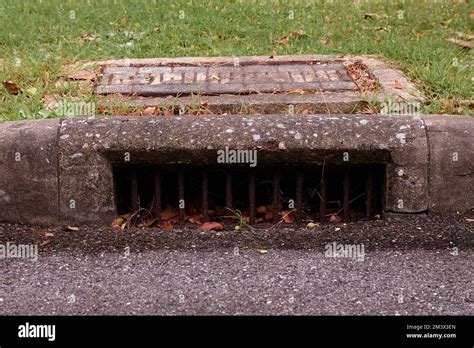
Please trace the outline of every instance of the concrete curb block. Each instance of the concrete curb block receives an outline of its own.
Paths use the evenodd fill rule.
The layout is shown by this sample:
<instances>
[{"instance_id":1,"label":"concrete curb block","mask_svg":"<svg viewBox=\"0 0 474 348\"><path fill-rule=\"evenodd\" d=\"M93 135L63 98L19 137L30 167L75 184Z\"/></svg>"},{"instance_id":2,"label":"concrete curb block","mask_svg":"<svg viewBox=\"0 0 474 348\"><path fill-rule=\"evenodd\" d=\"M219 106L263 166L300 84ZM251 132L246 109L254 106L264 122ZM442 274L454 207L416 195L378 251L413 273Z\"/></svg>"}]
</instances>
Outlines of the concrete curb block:
<instances>
[{"instance_id":1,"label":"concrete curb block","mask_svg":"<svg viewBox=\"0 0 474 348\"><path fill-rule=\"evenodd\" d=\"M257 149L259 164L323 164L342 165L344 151L350 155L350 164L369 164L378 163L386 165L385 211L403 213L465 211L474 205L474 145L471 140L474 128L474 118L453 116L312 115L267 115L263 116L103 117L7 122L0 125L0 220L41 224L74 223L109 224L116 214L112 167L116 164L124 164L124 155L128 153L131 164L173 164L177 163L216 164L217 150L227 147L237 149Z\"/></svg>"}]
</instances>

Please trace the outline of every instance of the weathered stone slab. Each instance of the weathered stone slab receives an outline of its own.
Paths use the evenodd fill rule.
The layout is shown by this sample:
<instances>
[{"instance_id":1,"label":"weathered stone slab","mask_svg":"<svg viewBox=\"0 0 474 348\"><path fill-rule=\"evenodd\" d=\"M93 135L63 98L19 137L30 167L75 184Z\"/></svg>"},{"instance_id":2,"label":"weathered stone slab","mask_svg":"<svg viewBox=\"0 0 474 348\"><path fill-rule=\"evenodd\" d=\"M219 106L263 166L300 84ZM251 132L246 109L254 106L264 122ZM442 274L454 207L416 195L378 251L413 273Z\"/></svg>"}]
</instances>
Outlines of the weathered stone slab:
<instances>
[{"instance_id":1,"label":"weathered stone slab","mask_svg":"<svg viewBox=\"0 0 474 348\"><path fill-rule=\"evenodd\" d=\"M430 197L429 209L434 212L458 211L463 212L474 207L474 118L465 116L424 116L423 119L427 128L427 135L429 142L430 165L429 167Z\"/></svg>"},{"instance_id":2,"label":"weathered stone slab","mask_svg":"<svg viewBox=\"0 0 474 348\"><path fill-rule=\"evenodd\" d=\"M57 137L60 120L47 120L12 122L0 123L0 220L30 223L47 224L59 221L59 212L58 199L59 195L58 182L58 148Z\"/></svg>"},{"instance_id":3,"label":"weathered stone slab","mask_svg":"<svg viewBox=\"0 0 474 348\"><path fill-rule=\"evenodd\" d=\"M194 117L188 116L167 118L159 117L108 117L92 119L68 119L63 122L60 133L61 159L61 211L64 221L69 223L110 221L115 212L112 166L127 164L168 164L187 163L207 165L216 165L217 150L227 147L235 149L257 149L259 165L272 164L339 165L348 164L343 160L346 152L349 156L349 164L387 164L387 189L385 199L385 211L404 212L415 212L426 211L428 200L427 173L428 159L425 130L421 121L410 117L374 117L357 115L327 116L268 116L230 116ZM76 204L73 210L68 207L72 198Z\"/></svg>"}]
</instances>

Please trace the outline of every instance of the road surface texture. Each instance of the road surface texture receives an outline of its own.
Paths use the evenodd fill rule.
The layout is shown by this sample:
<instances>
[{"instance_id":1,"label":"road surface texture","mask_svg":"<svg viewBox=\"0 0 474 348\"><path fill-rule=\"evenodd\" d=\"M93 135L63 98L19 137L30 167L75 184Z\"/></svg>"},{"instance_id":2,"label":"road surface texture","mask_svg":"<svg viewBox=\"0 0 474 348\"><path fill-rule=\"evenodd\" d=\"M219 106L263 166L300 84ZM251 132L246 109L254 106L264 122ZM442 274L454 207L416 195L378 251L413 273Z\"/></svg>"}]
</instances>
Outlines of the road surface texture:
<instances>
[{"instance_id":1,"label":"road surface texture","mask_svg":"<svg viewBox=\"0 0 474 348\"><path fill-rule=\"evenodd\" d=\"M345 225L321 225L314 229L283 228L245 232L226 231L219 233L186 228L170 230L132 228L124 231L107 228L80 227L80 231L64 231L60 228L47 229L24 225L0 224L0 245L39 243L38 261L16 258L0 258L0 314L66 314L165 314L304 314L327 315L333 314L416 315L472 315L474 311L473 278L473 240L474 223L462 215L432 216L417 215L409 217L392 217L379 221L353 223ZM326 246L334 243L364 245L364 256L360 258L325 256Z\"/></svg>"}]
</instances>

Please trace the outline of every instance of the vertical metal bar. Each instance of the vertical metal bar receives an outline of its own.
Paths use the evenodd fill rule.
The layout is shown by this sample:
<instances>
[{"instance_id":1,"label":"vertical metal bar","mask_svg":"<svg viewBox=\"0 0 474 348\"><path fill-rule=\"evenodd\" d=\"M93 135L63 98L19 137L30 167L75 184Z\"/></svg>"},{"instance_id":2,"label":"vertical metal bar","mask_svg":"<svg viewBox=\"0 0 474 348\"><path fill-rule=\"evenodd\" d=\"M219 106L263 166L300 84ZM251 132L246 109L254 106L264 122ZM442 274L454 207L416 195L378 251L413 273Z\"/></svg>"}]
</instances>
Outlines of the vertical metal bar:
<instances>
[{"instance_id":1,"label":"vertical metal bar","mask_svg":"<svg viewBox=\"0 0 474 348\"><path fill-rule=\"evenodd\" d=\"M156 170L155 168L154 179L154 198L155 196L154 203L154 214L157 221L159 224L161 221L161 174L158 168Z\"/></svg>"},{"instance_id":2,"label":"vertical metal bar","mask_svg":"<svg viewBox=\"0 0 474 348\"><path fill-rule=\"evenodd\" d=\"M255 224L255 204L256 206L255 199L255 194L256 178L256 174L254 169L251 169L250 173L249 174L249 212L250 224Z\"/></svg>"},{"instance_id":3,"label":"vertical metal bar","mask_svg":"<svg viewBox=\"0 0 474 348\"><path fill-rule=\"evenodd\" d=\"M202 204L203 222L205 222L209 221L208 202L208 175L206 170L203 170L202 177Z\"/></svg>"},{"instance_id":4,"label":"vertical metal bar","mask_svg":"<svg viewBox=\"0 0 474 348\"><path fill-rule=\"evenodd\" d=\"M133 168L132 175L131 179L132 177L131 198L131 203L132 211L133 213L137 211L138 209L138 186L137 171L134 169Z\"/></svg>"},{"instance_id":5,"label":"vertical metal bar","mask_svg":"<svg viewBox=\"0 0 474 348\"><path fill-rule=\"evenodd\" d=\"M322 223L326 221L326 174L324 171L324 167L321 175L320 188L320 222Z\"/></svg>"},{"instance_id":6,"label":"vertical metal bar","mask_svg":"<svg viewBox=\"0 0 474 348\"><path fill-rule=\"evenodd\" d=\"M344 222L348 222L349 220L349 203L350 183L350 178L348 169L345 169L344 173L343 192L343 218Z\"/></svg>"},{"instance_id":7,"label":"vertical metal bar","mask_svg":"<svg viewBox=\"0 0 474 348\"><path fill-rule=\"evenodd\" d=\"M185 217L185 195L184 188L185 190L184 175L184 171L181 167L179 170L178 177L178 189L179 209L179 221L180 223L184 223Z\"/></svg>"},{"instance_id":8,"label":"vertical metal bar","mask_svg":"<svg viewBox=\"0 0 474 348\"><path fill-rule=\"evenodd\" d=\"M230 209L232 209L233 204L232 189L232 176L230 172L227 172L226 175L226 207Z\"/></svg>"},{"instance_id":9,"label":"vertical metal bar","mask_svg":"<svg viewBox=\"0 0 474 348\"><path fill-rule=\"evenodd\" d=\"M369 170L367 178L366 199L366 218L370 220L372 212L372 206L373 186L373 177L372 168L369 168Z\"/></svg>"},{"instance_id":10,"label":"vertical metal bar","mask_svg":"<svg viewBox=\"0 0 474 348\"><path fill-rule=\"evenodd\" d=\"M272 206L273 222L277 222L279 220L279 216L280 194L280 187L281 171L277 169L274 173L273 178L273 195L272 200L273 198Z\"/></svg>"},{"instance_id":11,"label":"vertical metal bar","mask_svg":"<svg viewBox=\"0 0 474 348\"><path fill-rule=\"evenodd\" d=\"M296 210L297 208L296 217L296 222L301 225L302 219L302 197L303 181L304 177L302 172L298 171L297 173L296 180Z\"/></svg>"}]
</instances>

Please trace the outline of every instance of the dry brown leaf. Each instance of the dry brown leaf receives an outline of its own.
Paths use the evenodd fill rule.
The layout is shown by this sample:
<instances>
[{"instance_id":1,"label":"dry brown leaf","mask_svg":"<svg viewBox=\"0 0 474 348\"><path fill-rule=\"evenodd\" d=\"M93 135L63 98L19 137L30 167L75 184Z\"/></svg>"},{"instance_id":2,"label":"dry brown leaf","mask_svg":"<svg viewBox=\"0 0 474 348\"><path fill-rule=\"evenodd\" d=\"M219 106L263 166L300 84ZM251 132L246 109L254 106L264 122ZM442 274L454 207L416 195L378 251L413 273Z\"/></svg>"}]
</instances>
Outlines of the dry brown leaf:
<instances>
[{"instance_id":1,"label":"dry brown leaf","mask_svg":"<svg viewBox=\"0 0 474 348\"><path fill-rule=\"evenodd\" d=\"M137 226L139 227L143 227L147 228L153 225L157 220L156 218L151 218L142 223Z\"/></svg>"},{"instance_id":2,"label":"dry brown leaf","mask_svg":"<svg viewBox=\"0 0 474 348\"><path fill-rule=\"evenodd\" d=\"M394 85L393 83L393 87L397 89L401 89L403 88L399 81L395 80Z\"/></svg>"},{"instance_id":3,"label":"dry brown leaf","mask_svg":"<svg viewBox=\"0 0 474 348\"><path fill-rule=\"evenodd\" d=\"M188 221L194 224L199 224L199 225L201 224L202 214L196 214L198 215L194 215L188 218Z\"/></svg>"},{"instance_id":4,"label":"dry brown leaf","mask_svg":"<svg viewBox=\"0 0 474 348\"><path fill-rule=\"evenodd\" d=\"M113 221L111 225L112 228L122 228L122 226L125 221L125 219L121 216L120 216L113 220Z\"/></svg>"},{"instance_id":5,"label":"dry brown leaf","mask_svg":"<svg viewBox=\"0 0 474 348\"><path fill-rule=\"evenodd\" d=\"M272 55L268 58L273 58L277 56L277 52L274 50L272 50Z\"/></svg>"},{"instance_id":6,"label":"dry brown leaf","mask_svg":"<svg viewBox=\"0 0 474 348\"><path fill-rule=\"evenodd\" d=\"M163 211L162 210L160 214L161 220L166 221L178 216L179 214L179 212L175 209L167 209Z\"/></svg>"},{"instance_id":7,"label":"dry brown leaf","mask_svg":"<svg viewBox=\"0 0 474 348\"><path fill-rule=\"evenodd\" d=\"M328 46L332 45L333 43L331 39L329 38L327 39L325 39L321 40L321 42Z\"/></svg>"},{"instance_id":8,"label":"dry brown leaf","mask_svg":"<svg viewBox=\"0 0 474 348\"><path fill-rule=\"evenodd\" d=\"M99 35L93 34L85 34L80 37L81 41L96 41L100 38Z\"/></svg>"},{"instance_id":9,"label":"dry brown leaf","mask_svg":"<svg viewBox=\"0 0 474 348\"><path fill-rule=\"evenodd\" d=\"M328 221L332 223L340 223L342 221L341 217L340 217L335 214L331 214L328 220Z\"/></svg>"},{"instance_id":10,"label":"dry brown leaf","mask_svg":"<svg viewBox=\"0 0 474 348\"><path fill-rule=\"evenodd\" d=\"M310 113L308 109L304 109L301 113L301 114L306 115L308 115Z\"/></svg>"},{"instance_id":11,"label":"dry brown leaf","mask_svg":"<svg viewBox=\"0 0 474 348\"><path fill-rule=\"evenodd\" d=\"M203 230L208 230L208 231L212 230L217 231L222 231L223 229L223 225L217 222L206 222L200 225L202 226L198 227Z\"/></svg>"},{"instance_id":12,"label":"dry brown leaf","mask_svg":"<svg viewBox=\"0 0 474 348\"><path fill-rule=\"evenodd\" d=\"M83 80L92 81L96 79L96 73L92 71L82 70L84 71L79 71L74 73L71 75L67 76L68 79L79 80Z\"/></svg>"},{"instance_id":13,"label":"dry brown leaf","mask_svg":"<svg viewBox=\"0 0 474 348\"><path fill-rule=\"evenodd\" d=\"M284 36L282 37L276 41L278 42L276 43L281 44L287 46L289 45L289 38L288 36Z\"/></svg>"},{"instance_id":14,"label":"dry brown leaf","mask_svg":"<svg viewBox=\"0 0 474 348\"><path fill-rule=\"evenodd\" d=\"M450 43L455 44L462 47L463 48L468 48L468 49L472 48L472 43L469 41L459 40L452 38L450 38L446 40Z\"/></svg>"},{"instance_id":15,"label":"dry brown leaf","mask_svg":"<svg viewBox=\"0 0 474 348\"><path fill-rule=\"evenodd\" d=\"M22 92L22 89L14 82L10 80L5 80L2 82L4 86L10 94L16 95Z\"/></svg>"},{"instance_id":16,"label":"dry brown leaf","mask_svg":"<svg viewBox=\"0 0 474 348\"><path fill-rule=\"evenodd\" d=\"M268 252L268 250L264 249L257 249L257 252L261 254L267 254Z\"/></svg>"},{"instance_id":17,"label":"dry brown leaf","mask_svg":"<svg viewBox=\"0 0 474 348\"><path fill-rule=\"evenodd\" d=\"M126 25L128 22L126 18L121 18L119 22L121 26L122 25Z\"/></svg>"},{"instance_id":18,"label":"dry brown leaf","mask_svg":"<svg viewBox=\"0 0 474 348\"><path fill-rule=\"evenodd\" d=\"M262 214L267 212L267 206L259 206L258 208L257 206L257 210L256 208L257 213L261 213Z\"/></svg>"},{"instance_id":19,"label":"dry brown leaf","mask_svg":"<svg viewBox=\"0 0 474 348\"><path fill-rule=\"evenodd\" d=\"M313 222L309 222L307 225L307 228L312 229L313 229L319 226L319 224Z\"/></svg>"},{"instance_id":20,"label":"dry brown leaf","mask_svg":"<svg viewBox=\"0 0 474 348\"><path fill-rule=\"evenodd\" d=\"M381 15L374 13L365 13L364 15L364 19L373 19L378 20L388 17L385 15Z\"/></svg>"},{"instance_id":21,"label":"dry brown leaf","mask_svg":"<svg viewBox=\"0 0 474 348\"><path fill-rule=\"evenodd\" d=\"M289 224L293 223L295 219L295 215L293 211L283 211L279 213L281 215L284 222L288 224Z\"/></svg>"},{"instance_id":22,"label":"dry brown leaf","mask_svg":"<svg viewBox=\"0 0 474 348\"><path fill-rule=\"evenodd\" d=\"M45 240L39 243L39 246L42 247L47 245L51 243L51 241L52 240L48 239L46 240Z\"/></svg>"},{"instance_id":23,"label":"dry brown leaf","mask_svg":"<svg viewBox=\"0 0 474 348\"><path fill-rule=\"evenodd\" d=\"M154 115L156 112L156 107L146 107L143 111L143 115L149 116L150 115Z\"/></svg>"},{"instance_id":24,"label":"dry brown leaf","mask_svg":"<svg viewBox=\"0 0 474 348\"><path fill-rule=\"evenodd\" d=\"M173 116L174 114L174 113L168 110L164 110L163 113L164 116Z\"/></svg>"},{"instance_id":25,"label":"dry brown leaf","mask_svg":"<svg viewBox=\"0 0 474 348\"><path fill-rule=\"evenodd\" d=\"M65 231L79 231L79 227L75 226L69 226L69 225L65 227L64 230Z\"/></svg>"}]
</instances>

